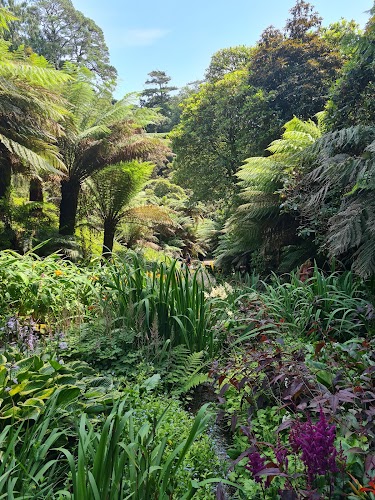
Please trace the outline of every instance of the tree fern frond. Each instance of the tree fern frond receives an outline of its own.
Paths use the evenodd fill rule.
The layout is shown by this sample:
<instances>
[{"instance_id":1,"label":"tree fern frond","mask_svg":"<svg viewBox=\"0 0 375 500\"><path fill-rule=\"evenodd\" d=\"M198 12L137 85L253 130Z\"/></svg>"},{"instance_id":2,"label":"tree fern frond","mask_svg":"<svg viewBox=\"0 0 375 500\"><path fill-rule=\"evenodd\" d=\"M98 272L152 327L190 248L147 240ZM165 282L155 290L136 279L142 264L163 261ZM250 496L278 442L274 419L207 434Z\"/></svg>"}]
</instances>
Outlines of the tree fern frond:
<instances>
[{"instance_id":1,"label":"tree fern frond","mask_svg":"<svg viewBox=\"0 0 375 500\"><path fill-rule=\"evenodd\" d=\"M343 253L352 247L358 247L362 241L364 220L363 221L365 207L363 205L358 199L356 201L349 204L346 208L330 219L330 226L328 240L328 245L333 255L338 255Z\"/></svg>"},{"instance_id":2,"label":"tree fern frond","mask_svg":"<svg viewBox=\"0 0 375 500\"><path fill-rule=\"evenodd\" d=\"M111 130L105 125L98 125L84 130L78 134L77 133L76 139L77 143L84 140L85 139L100 139L104 137L109 134L110 134Z\"/></svg>"},{"instance_id":3,"label":"tree fern frond","mask_svg":"<svg viewBox=\"0 0 375 500\"><path fill-rule=\"evenodd\" d=\"M363 243L355 254L355 260L353 266L353 270L359 275L363 278L367 278L375 275L375 254L374 250L375 236L373 238L363 242Z\"/></svg>"},{"instance_id":4,"label":"tree fern frond","mask_svg":"<svg viewBox=\"0 0 375 500\"><path fill-rule=\"evenodd\" d=\"M123 218L130 222L141 222L168 225L174 225L174 223L167 211L163 208L156 205L143 205L141 206L137 206L126 209L121 214Z\"/></svg>"},{"instance_id":5,"label":"tree fern frond","mask_svg":"<svg viewBox=\"0 0 375 500\"><path fill-rule=\"evenodd\" d=\"M19 78L28 82L32 85L38 85L44 88L54 89L58 86L65 83L70 79L69 75L55 69L38 66L34 66L27 64L16 64L12 61L0 61L0 74L6 77Z\"/></svg>"},{"instance_id":6,"label":"tree fern frond","mask_svg":"<svg viewBox=\"0 0 375 500\"><path fill-rule=\"evenodd\" d=\"M36 153L24 146L17 142L5 137L3 134L0 134L0 140L9 151L15 155L20 158L33 168L37 172L44 172L53 173L59 175L64 175L63 171L66 170L64 163L55 156L51 155L49 159L51 161L46 161L41 155Z\"/></svg>"},{"instance_id":7,"label":"tree fern frond","mask_svg":"<svg viewBox=\"0 0 375 500\"><path fill-rule=\"evenodd\" d=\"M286 133L293 132L298 132L307 135L316 140L322 135L321 128L319 125L319 118L317 124L311 119L304 121L294 116L291 120L284 124L284 128Z\"/></svg>"},{"instance_id":8,"label":"tree fern frond","mask_svg":"<svg viewBox=\"0 0 375 500\"><path fill-rule=\"evenodd\" d=\"M6 30L8 30L8 25L10 22L18 20L19 19L10 12L10 11L3 7L0 7L0 34L4 32Z\"/></svg>"}]
</instances>

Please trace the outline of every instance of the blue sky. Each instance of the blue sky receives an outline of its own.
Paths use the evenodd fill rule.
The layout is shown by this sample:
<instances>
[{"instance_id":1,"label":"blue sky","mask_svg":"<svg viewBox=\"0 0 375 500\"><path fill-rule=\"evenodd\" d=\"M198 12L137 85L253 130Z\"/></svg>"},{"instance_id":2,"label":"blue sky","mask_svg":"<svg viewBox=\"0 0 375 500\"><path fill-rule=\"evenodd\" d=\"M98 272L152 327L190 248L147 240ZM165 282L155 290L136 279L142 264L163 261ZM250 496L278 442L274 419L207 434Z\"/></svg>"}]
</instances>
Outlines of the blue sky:
<instances>
[{"instance_id":1,"label":"blue sky","mask_svg":"<svg viewBox=\"0 0 375 500\"><path fill-rule=\"evenodd\" d=\"M110 52L111 62L118 70L119 84L116 94L118 98L129 92L143 90L145 81L149 72L157 69L162 70L172 77L171 84L180 87L192 81L202 78L213 54L219 49L239 45L253 45L259 38L262 31L271 24L279 28L283 27L295 0L126 0L73 0L74 6L88 17L92 18L102 29ZM373 0L310 0L323 19L324 26L343 17L356 20L363 27L368 19L366 12L373 6Z\"/></svg>"}]
</instances>

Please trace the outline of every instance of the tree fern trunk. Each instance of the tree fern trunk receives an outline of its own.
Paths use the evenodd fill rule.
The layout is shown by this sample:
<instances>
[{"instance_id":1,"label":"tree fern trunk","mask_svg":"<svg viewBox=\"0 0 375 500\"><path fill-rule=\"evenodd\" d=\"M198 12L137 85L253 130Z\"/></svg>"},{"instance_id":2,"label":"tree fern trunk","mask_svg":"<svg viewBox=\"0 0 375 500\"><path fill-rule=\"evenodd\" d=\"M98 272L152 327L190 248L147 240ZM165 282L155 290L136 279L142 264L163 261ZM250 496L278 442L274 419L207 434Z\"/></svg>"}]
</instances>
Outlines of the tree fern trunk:
<instances>
[{"instance_id":1,"label":"tree fern trunk","mask_svg":"<svg viewBox=\"0 0 375 500\"><path fill-rule=\"evenodd\" d=\"M60 210L59 233L63 235L74 235L79 195L81 185L79 180L75 178L67 179L61 180L61 195Z\"/></svg>"},{"instance_id":2,"label":"tree fern trunk","mask_svg":"<svg viewBox=\"0 0 375 500\"><path fill-rule=\"evenodd\" d=\"M108 259L113 249L114 239L116 228L116 222L111 219L106 219L104 222L104 238L103 243L102 256Z\"/></svg>"},{"instance_id":3,"label":"tree fern trunk","mask_svg":"<svg viewBox=\"0 0 375 500\"><path fill-rule=\"evenodd\" d=\"M6 201L9 196L11 184L11 175L12 171L11 167L11 163L6 156L1 158L0 155L0 201ZM1 150L0 153L1 156Z\"/></svg>"},{"instance_id":4,"label":"tree fern trunk","mask_svg":"<svg viewBox=\"0 0 375 500\"><path fill-rule=\"evenodd\" d=\"M38 177L34 177L30 180L29 193L29 201L39 202L43 202L43 185L41 179L37 178Z\"/></svg>"}]
</instances>

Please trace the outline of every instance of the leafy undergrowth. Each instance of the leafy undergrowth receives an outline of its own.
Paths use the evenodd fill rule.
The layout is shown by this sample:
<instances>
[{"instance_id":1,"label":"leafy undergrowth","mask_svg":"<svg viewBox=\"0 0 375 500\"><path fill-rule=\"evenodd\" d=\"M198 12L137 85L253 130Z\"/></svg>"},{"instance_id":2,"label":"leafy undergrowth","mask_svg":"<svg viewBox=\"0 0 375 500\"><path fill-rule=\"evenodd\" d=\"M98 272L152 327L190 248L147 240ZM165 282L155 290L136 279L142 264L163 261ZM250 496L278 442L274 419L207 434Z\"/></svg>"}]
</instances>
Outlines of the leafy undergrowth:
<instances>
[{"instance_id":1,"label":"leafy undergrowth","mask_svg":"<svg viewBox=\"0 0 375 500\"><path fill-rule=\"evenodd\" d=\"M373 423L375 412L375 396L374 377L375 369L374 308L367 299L363 288L350 273L345 275L333 274L326 276L315 267L312 277L302 282L296 273L283 283L274 275L270 282L241 294L237 293L238 300L234 299L229 318L232 323L228 330L229 339L224 355L213 363L210 373L216 384L220 410L219 418L222 428L232 436L230 479L241 484L246 498L374 498L373 480L375 475L375 435Z\"/></svg>"},{"instance_id":2,"label":"leafy undergrowth","mask_svg":"<svg viewBox=\"0 0 375 500\"><path fill-rule=\"evenodd\" d=\"M324 273L315 266L307 278L294 274L261 282L256 276L217 282L204 271L181 268L179 263L147 262L130 252L126 257L80 266L54 255L42 259L30 254L21 257L13 252L0 253L0 332L1 338L0 383L0 497L26 498L212 498L230 494L231 498L372 498L375 467L373 418L375 411L374 309L364 285L350 273ZM199 410L195 419L182 408L190 406L192 388L211 381L218 391L218 424L230 439L228 471L215 455L213 443L207 432L214 422L214 407Z\"/></svg>"}]
</instances>

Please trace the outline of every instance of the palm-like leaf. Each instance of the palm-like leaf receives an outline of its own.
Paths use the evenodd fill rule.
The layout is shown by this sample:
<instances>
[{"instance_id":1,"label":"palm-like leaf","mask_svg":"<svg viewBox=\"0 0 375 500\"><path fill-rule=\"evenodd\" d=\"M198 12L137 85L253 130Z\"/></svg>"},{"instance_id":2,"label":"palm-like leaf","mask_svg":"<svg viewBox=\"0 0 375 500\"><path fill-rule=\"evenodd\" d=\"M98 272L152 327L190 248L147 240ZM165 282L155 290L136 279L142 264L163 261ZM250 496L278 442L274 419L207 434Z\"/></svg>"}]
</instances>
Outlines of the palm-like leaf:
<instances>
[{"instance_id":1,"label":"palm-like leaf","mask_svg":"<svg viewBox=\"0 0 375 500\"><path fill-rule=\"evenodd\" d=\"M110 218L116 220L121 220L124 208L128 206L131 200L140 190L151 175L154 165L147 162L141 163L137 161L126 163L122 163L109 166L98 172L87 181L87 185L91 191L98 213L103 220Z\"/></svg>"},{"instance_id":2,"label":"palm-like leaf","mask_svg":"<svg viewBox=\"0 0 375 500\"><path fill-rule=\"evenodd\" d=\"M136 159L145 161L152 160L152 152L157 151L163 151L164 157L169 151L159 138L150 137L144 132L142 127L146 121L158 120L158 115L153 111L147 110L147 115L138 109L126 98L113 104L111 97L104 92L94 92L90 77L87 71L68 66L67 69L75 78L67 84L64 94L70 103L70 108L73 116L65 136L59 142L60 150L68 170L68 179L62 183L62 196L60 208L60 233L65 234L73 234L75 225L79 191L82 184L88 178L108 165L131 161Z\"/></svg>"},{"instance_id":3,"label":"palm-like leaf","mask_svg":"<svg viewBox=\"0 0 375 500\"><path fill-rule=\"evenodd\" d=\"M129 205L132 199L137 195L151 175L154 167L153 163L133 161L109 166L93 175L86 183L90 193L91 208L91 212L99 218L104 228L104 238L103 253L112 250L113 240L117 228L120 222L125 219L130 222L157 223L170 223L171 221L166 211L159 207L150 205L129 207Z\"/></svg>"},{"instance_id":4,"label":"palm-like leaf","mask_svg":"<svg viewBox=\"0 0 375 500\"><path fill-rule=\"evenodd\" d=\"M0 142L4 146L1 150L0 158L4 177L9 178L9 169L14 162L10 157L16 157L35 174L46 171L60 174L66 169L54 143L56 136L62 135L62 129L60 124L67 112L64 106L64 101L56 91L57 87L70 77L50 68L45 60L38 57L27 57L23 52L10 53L9 44L1 39L0 44ZM1 196L4 196L8 186L3 183Z\"/></svg>"},{"instance_id":5,"label":"palm-like leaf","mask_svg":"<svg viewBox=\"0 0 375 500\"><path fill-rule=\"evenodd\" d=\"M320 127L310 120L305 122L295 117L284 125L285 130L281 139L273 141L267 149L272 155L265 157L254 157L248 158L236 174L242 189L240 196L243 201L226 224L216 252L218 263L226 265L230 262L239 264L248 259L248 254L257 249L264 254L271 254L273 250L279 251L280 246L287 243L293 232L294 224L293 218L285 214L280 214L281 199L279 193L284 181L300 168L301 154L307 147L311 146L321 134Z\"/></svg>"},{"instance_id":6,"label":"palm-like leaf","mask_svg":"<svg viewBox=\"0 0 375 500\"><path fill-rule=\"evenodd\" d=\"M375 127L356 126L326 134L314 144L312 150L316 158L315 168L301 180L301 184L306 184L312 187L307 191L302 207L304 215L310 220L320 219L322 210L328 214L322 224L328 228L327 237L328 248L333 256L348 256L352 259L354 270L364 278L375 274L375 181Z\"/></svg>"}]
</instances>

